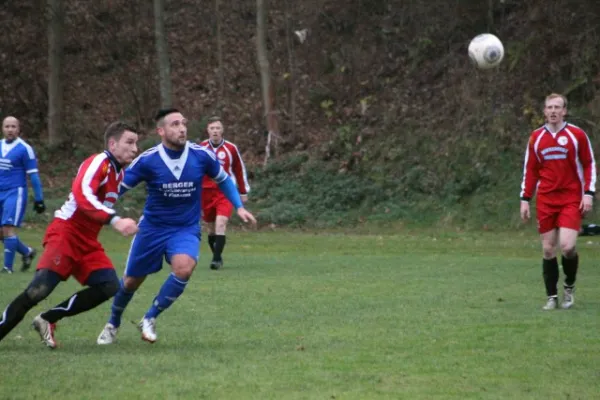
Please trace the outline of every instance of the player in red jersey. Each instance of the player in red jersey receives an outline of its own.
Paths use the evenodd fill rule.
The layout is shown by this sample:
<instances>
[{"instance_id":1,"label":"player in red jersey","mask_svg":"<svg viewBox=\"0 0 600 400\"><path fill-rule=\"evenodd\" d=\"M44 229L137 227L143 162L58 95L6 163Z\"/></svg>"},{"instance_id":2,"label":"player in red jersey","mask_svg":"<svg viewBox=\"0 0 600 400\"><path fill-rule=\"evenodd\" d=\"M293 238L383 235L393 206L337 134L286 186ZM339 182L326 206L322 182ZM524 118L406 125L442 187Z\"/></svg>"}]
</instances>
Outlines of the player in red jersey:
<instances>
[{"instance_id":1,"label":"player in red jersey","mask_svg":"<svg viewBox=\"0 0 600 400\"><path fill-rule=\"evenodd\" d=\"M530 217L530 199L536 194L537 219L543 250L543 276L548 298L543 310L551 310L558 307L557 287L559 276L557 252L560 248L562 255L562 265L565 276L563 301L561 305L563 309L571 308L574 303L575 282L578 268L578 255L576 249L576 243L581 225L582 217L592 209L596 180L596 167L591 143L586 133L581 129L564 121L567 111L567 101L564 96L553 93L546 97L544 111L546 124L531 133L525 156L520 209L521 218L526 222Z\"/></svg>"},{"instance_id":2,"label":"player in red jersey","mask_svg":"<svg viewBox=\"0 0 600 400\"><path fill-rule=\"evenodd\" d=\"M208 243L213 253L213 258L210 265L211 269L217 270L223 266L222 254L226 241L226 229L228 221L232 214L233 207L212 179L205 177L202 186L202 217L205 223L208 236ZM243 202L247 201L250 188L248 181L245 167L237 146L223 138L223 125L220 117L211 117L208 122L207 129L209 139L202 141L199 145L212 149L226 172L234 179Z\"/></svg>"},{"instance_id":3,"label":"player in red jersey","mask_svg":"<svg viewBox=\"0 0 600 400\"><path fill-rule=\"evenodd\" d=\"M119 186L124 176L123 167L133 160L137 152L137 142L138 136L135 130L122 122L115 122L108 126L104 135L106 151L90 157L82 163L74 180L69 198L59 210L55 212L55 217L48 227L43 241L44 251L38 264L37 270L29 286L11 302L3 312L0 322L0 341L24 318L28 311L50 294L60 282L72 276L82 284L88 287L74 294L53 308L35 317L33 325L46 345L51 348L57 347L54 337L55 323L62 318L76 315L95 307L114 296L119 288L119 280L112 264L98 240L98 234L104 225L109 224L124 236L131 236L137 232L137 223L132 219L118 217L112 207L118 198Z\"/></svg>"}]
</instances>

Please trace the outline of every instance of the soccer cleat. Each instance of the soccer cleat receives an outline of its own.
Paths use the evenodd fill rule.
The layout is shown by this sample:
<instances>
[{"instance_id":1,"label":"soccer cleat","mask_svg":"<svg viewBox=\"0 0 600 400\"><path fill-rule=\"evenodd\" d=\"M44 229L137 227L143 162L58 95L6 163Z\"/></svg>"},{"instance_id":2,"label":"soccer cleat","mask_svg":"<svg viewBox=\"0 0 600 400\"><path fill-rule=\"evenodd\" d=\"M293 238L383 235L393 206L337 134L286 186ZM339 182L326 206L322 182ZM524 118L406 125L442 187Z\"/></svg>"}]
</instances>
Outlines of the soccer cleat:
<instances>
[{"instance_id":1,"label":"soccer cleat","mask_svg":"<svg viewBox=\"0 0 600 400\"><path fill-rule=\"evenodd\" d=\"M549 297L548 298L547 303L544 305L543 310L553 310L557 308L557 297L555 296L551 296Z\"/></svg>"},{"instance_id":2,"label":"soccer cleat","mask_svg":"<svg viewBox=\"0 0 600 400\"><path fill-rule=\"evenodd\" d=\"M56 325L45 320L39 315L34 318L32 325L39 334L41 338L43 343L49 348L54 349L57 347L57 343L54 337L54 332L56 328Z\"/></svg>"},{"instance_id":3,"label":"soccer cleat","mask_svg":"<svg viewBox=\"0 0 600 400\"><path fill-rule=\"evenodd\" d=\"M0 271L0 273L7 274L12 274L13 272L13 270L5 266Z\"/></svg>"},{"instance_id":4,"label":"soccer cleat","mask_svg":"<svg viewBox=\"0 0 600 400\"><path fill-rule=\"evenodd\" d=\"M112 344L116 341L116 337L118 330L118 328L114 327L111 323L107 323L100 334L97 339L97 344L101 345Z\"/></svg>"},{"instance_id":5,"label":"soccer cleat","mask_svg":"<svg viewBox=\"0 0 600 400\"><path fill-rule=\"evenodd\" d=\"M37 253L35 249L31 248L31 252L27 255L23 255L22 258L22 264L21 271L24 272L28 270L30 268L33 261Z\"/></svg>"},{"instance_id":6,"label":"soccer cleat","mask_svg":"<svg viewBox=\"0 0 600 400\"><path fill-rule=\"evenodd\" d=\"M571 308L574 304L575 300L574 299L574 295L575 287L573 286L564 286L564 292L563 301L561 305L562 310L563 309L567 309Z\"/></svg>"},{"instance_id":7,"label":"soccer cleat","mask_svg":"<svg viewBox=\"0 0 600 400\"><path fill-rule=\"evenodd\" d=\"M215 270L219 270L223 265L223 261L218 261L212 260L210 264L210 269Z\"/></svg>"},{"instance_id":8,"label":"soccer cleat","mask_svg":"<svg viewBox=\"0 0 600 400\"><path fill-rule=\"evenodd\" d=\"M156 318L143 318L139 323L138 327L141 333L141 339L150 343L154 343L157 339L157 335L155 331Z\"/></svg>"}]
</instances>

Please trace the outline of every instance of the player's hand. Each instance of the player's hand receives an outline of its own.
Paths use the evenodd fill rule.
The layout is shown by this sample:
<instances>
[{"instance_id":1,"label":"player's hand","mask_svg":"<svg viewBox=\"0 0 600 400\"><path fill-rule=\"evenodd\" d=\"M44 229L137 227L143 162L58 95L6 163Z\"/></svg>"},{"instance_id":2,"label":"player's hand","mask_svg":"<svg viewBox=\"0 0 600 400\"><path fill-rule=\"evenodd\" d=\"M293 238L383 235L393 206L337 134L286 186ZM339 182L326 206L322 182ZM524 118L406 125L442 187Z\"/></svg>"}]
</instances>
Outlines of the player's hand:
<instances>
[{"instance_id":1,"label":"player's hand","mask_svg":"<svg viewBox=\"0 0 600 400\"><path fill-rule=\"evenodd\" d=\"M131 236L138 232L138 226L135 220L128 218L121 218L112 225L114 228L116 230L124 236Z\"/></svg>"},{"instance_id":2,"label":"player's hand","mask_svg":"<svg viewBox=\"0 0 600 400\"><path fill-rule=\"evenodd\" d=\"M247 223L251 223L255 226L257 222L255 217L249 211L242 207L241 207L237 209L237 213L240 218L241 218L243 222Z\"/></svg>"},{"instance_id":3,"label":"player's hand","mask_svg":"<svg viewBox=\"0 0 600 400\"><path fill-rule=\"evenodd\" d=\"M41 201L36 201L33 206L33 208L36 213L41 214L45 212L46 208L44 201L43 200Z\"/></svg>"},{"instance_id":4,"label":"player's hand","mask_svg":"<svg viewBox=\"0 0 600 400\"><path fill-rule=\"evenodd\" d=\"M520 209L520 213L521 219L525 222L527 222L530 218L530 206L529 202L525 201L521 201Z\"/></svg>"},{"instance_id":5,"label":"player's hand","mask_svg":"<svg viewBox=\"0 0 600 400\"><path fill-rule=\"evenodd\" d=\"M593 206L593 197L589 195L584 195L582 200L580 204L580 210L583 215L584 215L591 211Z\"/></svg>"},{"instance_id":6,"label":"player's hand","mask_svg":"<svg viewBox=\"0 0 600 400\"><path fill-rule=\"evenodd\" d=\"M246 203L248 200L248 196L247 194L244 194L240 195L240 196L242 203Z\"/></svg>"}]
</instances>

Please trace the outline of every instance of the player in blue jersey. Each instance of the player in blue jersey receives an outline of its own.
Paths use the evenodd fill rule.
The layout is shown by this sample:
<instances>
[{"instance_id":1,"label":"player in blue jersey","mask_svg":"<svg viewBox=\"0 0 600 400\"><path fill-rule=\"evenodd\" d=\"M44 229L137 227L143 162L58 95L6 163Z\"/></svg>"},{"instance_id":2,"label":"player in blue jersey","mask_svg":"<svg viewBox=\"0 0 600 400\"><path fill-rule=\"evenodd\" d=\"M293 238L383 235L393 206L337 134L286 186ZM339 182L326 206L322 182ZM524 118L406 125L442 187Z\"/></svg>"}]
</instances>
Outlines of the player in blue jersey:
<instances>
[{"instance_id":1,"label":"player in blue jersey","mask_svg":"<svg viewBox=\"0 0 600 400\"><path fill-rule=\"evenodd\" d=\"M30 266L37 252L32 248L27 246L20 241L17 235L17 229L22 223L27 203L27 176L29 176L34 193L34 210L38 213L43 213L46 208L44 203L42 186L38 172L37 160L33 148L20 138L20 123L15 117L9 116L2 121L2 129L4 137L0 142L0 214L2 230L2 237L4 244L4 266L1 271L5 273L12 273L15 255L18 251L22 256L22 271L26 271Z\"/></svg>"},{"instance_id":2,"label":"player in blue jersey","mask_svg":"<svg viewBox=\"0 0 600 400\"><path fill-rule=\"evenodd\" d=\"M113 300L110 319L97 339L97 344L110 344L115 341L122 314L136 291L148 275L160 271L164 260L171 265L172 272L165 281L139 325L143 341L154 343L157 338L155 327L156 319L160 313L169 307L183 292L197 263L200 240L200 225L201 199L200 192L205 174L215 180L236 209L239 217L245 222L257 223L254 216L244 208L235 184L221 166L212 151L187 141L187 121L177 109L160 110L156 117L157 131L161 138L161 143L141 154L126 170L121 192L131 189L142 182L146 183L147 197L139 227L139 231L132 241L120 289Z\"/></svg>"}]
</instances>

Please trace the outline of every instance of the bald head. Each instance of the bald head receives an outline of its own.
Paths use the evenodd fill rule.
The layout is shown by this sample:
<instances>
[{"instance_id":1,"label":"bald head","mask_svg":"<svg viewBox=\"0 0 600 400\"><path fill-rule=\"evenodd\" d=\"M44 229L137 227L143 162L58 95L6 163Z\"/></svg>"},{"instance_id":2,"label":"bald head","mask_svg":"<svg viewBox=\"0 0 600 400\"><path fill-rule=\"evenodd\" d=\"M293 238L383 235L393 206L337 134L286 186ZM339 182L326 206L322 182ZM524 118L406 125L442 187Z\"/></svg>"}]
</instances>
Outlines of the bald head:
<instances>
[{"instance_id":1,"label":"bald head","mask_svg":"<svg viewBox=\"0 0 600 400\"><path fill-rule=\"evenodd\" d=\"M8 116L3 120L2 127L3 135L7 142L11 142L19 136L20 132L20 124L18 119L12 116Z\"/></svg>"}]
</instances>

